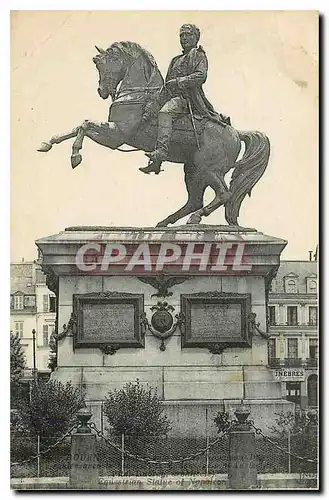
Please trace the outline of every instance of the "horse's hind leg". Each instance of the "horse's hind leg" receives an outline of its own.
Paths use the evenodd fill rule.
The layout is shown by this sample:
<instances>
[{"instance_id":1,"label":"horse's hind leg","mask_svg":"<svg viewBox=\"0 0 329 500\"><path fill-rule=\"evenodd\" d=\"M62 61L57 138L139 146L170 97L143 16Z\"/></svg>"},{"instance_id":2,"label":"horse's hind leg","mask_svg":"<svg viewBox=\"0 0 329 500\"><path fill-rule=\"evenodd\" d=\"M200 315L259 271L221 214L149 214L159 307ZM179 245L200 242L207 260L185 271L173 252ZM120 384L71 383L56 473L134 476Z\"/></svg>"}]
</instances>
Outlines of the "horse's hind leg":
<instances>
[{"instance_id":1,"label":"horse's hind leg","mask_svg":"<svg viewBox=\"0 0 329 500\"><path fill-rule=\"evenodd\" d=\"M201 222L202 216L208 216L214 211L222 205L226 203L231 196L231 195L223 178L224 177L215 172L208 172L207 178L209 183L208 185L215 191L215 197L209 204L204 207L200 208L194 213L190 217L187 222L187 224L196 224Z\"/></svg>"},{"instance_id":2,"label":"horse's hind leg","mask_svg":"<svg viewBox=\"0 0 329 500\"><path fill-rule=\"evenodd\" d=\"M201 208L203 204L203 197L206 186L204 183L200 183L200 179L198 177L195 172L195 166L190 164L184 164L185 178L185 182L188 193L188 199L185 205L181 208L157 224L157 227L161 227L166 226L174 223L181 218Z\"/></svg>"}]
</instances>

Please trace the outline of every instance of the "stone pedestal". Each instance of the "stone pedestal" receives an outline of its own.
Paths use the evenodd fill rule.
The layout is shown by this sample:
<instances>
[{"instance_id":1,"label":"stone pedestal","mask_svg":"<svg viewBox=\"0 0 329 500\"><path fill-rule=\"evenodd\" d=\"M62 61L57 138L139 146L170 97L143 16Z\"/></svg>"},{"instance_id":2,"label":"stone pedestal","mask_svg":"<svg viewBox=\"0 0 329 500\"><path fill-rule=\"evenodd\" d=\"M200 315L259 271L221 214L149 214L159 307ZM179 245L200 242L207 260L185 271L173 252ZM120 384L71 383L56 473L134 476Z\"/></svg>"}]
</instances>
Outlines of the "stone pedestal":
<instances>
[{"instance_id":1,"label":"stone pedestal","mask_svg":"<svg viewBox=\"0 0 329 500\"><path fill-rule=\"evenodd\" d=\"M292 409L293 405L281 399L280 383L276 381L267 365L267 338L259 332L266 332L266 309L267 295L271 281L279 266L281 253L286 244L284 240L268 236L251 229L201 225L164 228L131 228L85 227L69 228L59 234L43 238L36 242L42 254L42 266L47 275L47 284L56 293L58 301L57 319L59 337L57 367L51 376L64 382L68 380L85 391L88 403L94 414L93 419L98 426L102 424L101 405L107 392L137 379L156 387L165 404L168 417L175 420L175 433L179 435L204 435L205 414L207 409L210 422L215 413L223 409L233 411L241 401L249 406L253 420L264 429L274 421L276 411ZM249 313L256 314L257 331L249 320ZM96 309L103 307L109 312L94 318ZM213 424L209 429L210 435L217 435ZM90 325L82 332L82 321ZM241 325L237 323L237 314L241 313Z\"/></svg>"},{"instance_id":2,"label":"stone pedestal","mask_svg":"<svg viewBox=\"0 0 329 500\"><path fill-rule=\"evenodd\" d=\"M247 431L232 431L230 438L230 449L228 473L230 488L235 489L248 489L252 486L256 486L257 482L256 456L255 443L255 436L253 431L249 430Z\"/></svg>"},{"instance_id":3,"label":"stone pedestal","mask_svg":"<svg viewBox=\"0 0 329 500\"><path fill-rule=\"evenodd\" d=\"M70 481L70 485L72 488L81 489L87 488L88 489L98 488L99 484L99 479L96 449L96 435L89 433L74 433L71 438L71 462Z\"/></svg>"},{"instance_id":4,"label":"stone pedestal","mask_svg":"<svg viewBox=\"0 0 329 500\"><path fill-rule=\"evenodd\" d=\"M257 460L256 453L255 434L250 425L246 420L250 413L248 409L240 405L235 412L235 414L238 420L230 434L229 443L229 454L228 475L229 485L231 489L249 489L256 486L257 482Z\"/></svg>"}]
</instances>

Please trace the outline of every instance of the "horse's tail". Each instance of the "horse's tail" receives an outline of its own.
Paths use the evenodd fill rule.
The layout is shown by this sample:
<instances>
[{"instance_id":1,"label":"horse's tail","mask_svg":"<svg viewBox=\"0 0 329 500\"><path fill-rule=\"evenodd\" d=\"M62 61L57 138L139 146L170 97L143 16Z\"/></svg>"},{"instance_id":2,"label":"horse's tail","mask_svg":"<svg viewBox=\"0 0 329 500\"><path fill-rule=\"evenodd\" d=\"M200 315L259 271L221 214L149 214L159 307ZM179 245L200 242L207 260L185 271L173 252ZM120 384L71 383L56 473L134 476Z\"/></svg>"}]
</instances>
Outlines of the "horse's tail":
<instances>
[{"instance_id":1,"label":"horse's tail","mask_svg":"<svg viewBox=\"0 0 329 500\"><path fill-rule=\"evenodd\" d=\"M251 132L239 132L240 139L245 142L245 151L243 157L239 161L235 163L230 185L231 198L225 203L225 218L229 225L238 225L237 219L238 219L241 204L247 193L250 197L252 189L264 173L269 161L270 151L270 143L268 137L264 134L257 131Z\"/></svg>"}]
</instances>

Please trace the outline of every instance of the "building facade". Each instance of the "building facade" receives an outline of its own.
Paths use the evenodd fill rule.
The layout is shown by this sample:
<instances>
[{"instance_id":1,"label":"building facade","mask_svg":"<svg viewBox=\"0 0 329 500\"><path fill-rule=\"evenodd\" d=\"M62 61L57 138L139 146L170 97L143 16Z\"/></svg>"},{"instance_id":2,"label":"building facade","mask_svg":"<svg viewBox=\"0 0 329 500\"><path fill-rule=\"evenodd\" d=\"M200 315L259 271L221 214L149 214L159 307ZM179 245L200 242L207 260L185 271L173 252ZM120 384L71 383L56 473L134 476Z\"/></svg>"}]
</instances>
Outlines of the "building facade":
<instances>
[{"instance_id":1,"label":"building facade","mask_svg":"<svg viewBox=\"0 0 329 500\"><path fill-rule=\"evenodd\" d=\"M28 369L34 369L34 356L33 335L32 331L35 330L35 368L41 373L51 372L48 367L49 357L49 339L55 327L56 309L56 298L54 293L49 290L46 284L46 278L40 266L37 262L23 262L11 264L11 290L10 313L10 325L11 331L19 336L26 356L26 364Z\"/></svg>"},{"instance_id":2,"label":"building facade","mask_svg":"<svg viewBox=\"0 0 329 500\"><path fill-rule=\"evenodd\" d=\"M282 261L276 277L272 282L269 294L268 307L268 323L271 336L268 342L268 362L276 379L281 381L282 398L294 402L299 408L317 407L318 379L318 286L317 262L313 260L308 261ZM11 331L19 335L25 354L28 369L34 369L33 350L33 328L35 332L35 367L39 372L49 373L49 343L50 337L55 328L56 308L56 295L46 286L46 278L39 264L35 262L11 263L11 300L10 305Z\"/></svg>"},{"instance_id":3,"label":"building facade","mask_svg":"<svg viewBox=\"0 0 329 500\"><path fill-rule=\"evenodd\" d=\"M282 261L276 277L272 282L269 294L268 309L268 321L270 337L268 344L268 355L269 365L273 370L275 378L281 381L282 394L284 398L293 402L300 408L316 407L318 403L318 303L318 266L315 260L307 261Z\"/></svg>"}]
</instances>

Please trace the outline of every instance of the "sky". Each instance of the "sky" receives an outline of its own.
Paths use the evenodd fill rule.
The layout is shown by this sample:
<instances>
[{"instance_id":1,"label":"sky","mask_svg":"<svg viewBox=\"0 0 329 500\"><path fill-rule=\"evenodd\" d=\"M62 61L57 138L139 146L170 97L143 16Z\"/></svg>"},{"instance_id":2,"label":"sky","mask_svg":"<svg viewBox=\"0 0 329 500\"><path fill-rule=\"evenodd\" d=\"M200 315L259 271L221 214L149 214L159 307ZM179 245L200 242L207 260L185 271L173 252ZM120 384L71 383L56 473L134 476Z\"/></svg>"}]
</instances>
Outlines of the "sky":
<instances>
[{"instance_id":1,"label":"sky","mask_svg":"<svg viewBox=\"0 0 329 500\"><path fill-rule=\"evenodd\" d=\"M200 42L206 51L209 62L208 79L203 89L216 110L230 115L234 126L239 130L260 130L269 137L271 144L271 158L264 175L254 188L251 198L246 198L241 207L239 222L242 226L255 228L260 232L288 240L288 244L282 255L284 259L308 259L308 250L314 250L318 242L318 21L316 11L233 12L225 11L104 11L16 11L11 14L11 261L30 260L36 257L35 240L59 232L73 225L152 226L183 205L186 199L182 164L164 163L164 172L157 176L143 174L137 169L148 161L142 152L126 154L104 148L85 138L82 151L83 161L74 171L69 164L73 139L56 146L46 154L37 152L38 145L53 135L71 130L86 118L105 122L110 101L103 101L97 94L98 75L92 59L96 52L94 45L106 48L115 41L128 40L137 42L153 54L161 71L165 74L171 58L181 52L178 35L180 25L187 22L196 23L202 32ZM225 224L224 211L222 207L202 222L209 224ZM213 194L210 188L206 191L206 203L211 200ZM185 217L175 225L185 223Z\"/></svg>"}]
</instances>

